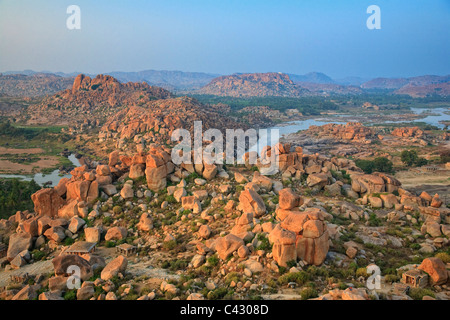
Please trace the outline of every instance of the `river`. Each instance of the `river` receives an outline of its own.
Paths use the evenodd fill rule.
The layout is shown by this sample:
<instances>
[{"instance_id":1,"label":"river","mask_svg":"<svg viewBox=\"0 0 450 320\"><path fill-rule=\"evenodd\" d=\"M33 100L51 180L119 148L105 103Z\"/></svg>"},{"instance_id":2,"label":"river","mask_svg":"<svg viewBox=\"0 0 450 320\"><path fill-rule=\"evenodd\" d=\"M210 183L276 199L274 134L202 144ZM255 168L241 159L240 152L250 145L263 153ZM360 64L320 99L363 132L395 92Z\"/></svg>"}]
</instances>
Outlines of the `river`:
<instances>
[{"instance_id":1,"label":"river","mask_svg":"<svg viewBox=\"0 0 450 320\"><path fill-rule=\"evenodd\" d=\"M256 151L261 152L262 148L270 144L272 146L276 144L282 136L286 136L292 133L295 133L301 130L305 130L314 125L319 126L331 123L345 123L351 121L347 118L352 116L350 115L336 115L334 121L332 121L323 117L318 117L315 119L310 119L294 121L272 127L265 130L260 130L258 144L251 147L249 151ZM385 121L385 123L399 123L422 122L435 126L442 129L446 126L440 121L450 121L450 115L443 113L450 109L444 108L436 108L432 109L418 108L410 108L415 114L430 113L433 115L426 115L424 118L413 121ZM0 178L18 178L23 180L30 181L33 179L41 186L48 182L52 182L52 186L56 186L63 177L71 178L71 174L61 175L58 169L49 174L38 173L34 175L16 175L0 174ZM81 165L78 159L72 154L68 158L76 168ZM279 135L275 134L271 134L271 130L278 130Z\"/></svg>"},{"instance_id":2,"label":"river","mask_svg":"<svg viewBox=\"0 0 450 320\"><path fill-rule=\"evenodd\" d=\"M34 180L38 185L43 186L48 182L52 182L52 186L56 186L62 178L71 178L71 174L66 174L64 175L59 172L59 168L49 174L37 173L33 175L24 175L4 174L0 174L0 178L16 178L21 180L28 181ZM76 167L81 166L79 161L73 153L67 157L72 163Z\"/></svg>"},{"instance_id":3,"label":"river","mask_svg":"<svg viewBox=\"0 0 450 320\"><path fill-rule=\"evenodd\" d=\"M260 152L265 146L269 145L269 138L266 136L270 135L270 145L275 145L279 140L276 134L270 134L271 130L279 130L279 137L286 136L292 133L295 133L301 130L307 130L311 125L319 126L331 123L344 123L351 122L352 115L346 114L339 114L341 115L327 116L327 120L323 116L313 119L309 119L289 122L285 124L275 126L267 129L267 135L265 130L260 131L258 144L250 148L250 151L256 151ZM433 115L427 115L423 118L412 121L383 121L386 123L400 123L423 122L437 127L442 129L446 126L440 121L450 121L450 115L444 113L450 110L447 108L436 108L432 109L422 108L411 108L411 111L415 114L420 114L424 113ZM328 120L334 117L334 121Z\"/></svg>"}]
</instances>

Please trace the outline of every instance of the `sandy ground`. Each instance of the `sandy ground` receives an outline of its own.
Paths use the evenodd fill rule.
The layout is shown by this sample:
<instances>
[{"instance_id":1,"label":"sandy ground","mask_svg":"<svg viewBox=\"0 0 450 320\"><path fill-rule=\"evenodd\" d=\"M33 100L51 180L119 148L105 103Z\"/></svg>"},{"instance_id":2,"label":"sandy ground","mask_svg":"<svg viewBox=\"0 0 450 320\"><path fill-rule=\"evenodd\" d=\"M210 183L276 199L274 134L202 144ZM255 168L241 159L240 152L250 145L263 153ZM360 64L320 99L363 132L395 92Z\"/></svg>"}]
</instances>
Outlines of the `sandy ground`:
<instances>
[{"instance_id":1,"label":"sandy ground","mask_svg":"<svg viewBox=\"0 0 450 320\"><path fill-rule=\"evenodd\" d=\"M417 194L419 194L423 191L427 192L431 195L438 193L445 204L450 203L450 170L441 170L434 172L421 172L413 170L403 171L396 173L395 177L401 182L404 188Z\"/></svg>"},{"instance_id":2,"label":"sandy ground","mask_svg":"<svg viewBox=\"0 0 450 320\"><path fill-rule=\"evenodd\" d=\"M40 148L36 148L20 149L16 149L10 148L0 147L0 155L5 154L39 154L44 152L44 150Z\"/></svg>"},{"instance_id":3,"label":"sandy ground","mask_svg":"<svg viewBox=\"0 0 450 320\"><path fill-rule=\"evenodd\" d=\"M0 173L9 174L28 174L33 173L33 168L37 169L38 172L42 169L53 167L59 164L59 160L55 157L47 157L39 160L30 164L21 164L12 162L8 160L0 160Z\"/></svg>"}]
</instances>

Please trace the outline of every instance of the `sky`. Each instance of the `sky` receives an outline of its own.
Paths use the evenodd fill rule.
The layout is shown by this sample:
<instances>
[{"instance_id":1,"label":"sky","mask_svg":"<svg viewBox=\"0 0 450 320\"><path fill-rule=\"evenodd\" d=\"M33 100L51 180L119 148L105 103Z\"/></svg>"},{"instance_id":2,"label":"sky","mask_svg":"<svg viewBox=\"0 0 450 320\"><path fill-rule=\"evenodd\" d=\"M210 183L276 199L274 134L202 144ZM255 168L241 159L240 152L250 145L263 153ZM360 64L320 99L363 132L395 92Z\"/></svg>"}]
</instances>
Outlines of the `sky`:
<instances>
[{"instance_id":1,"label":"sky","mask_svg":"<svg viewBox=\"0 0 450 320\"><path fill-rule=\"evenodd\" d=\"M352 76L367 78L382 77L405 77L429 74L450 75L450 0L216 0L129 0L0 0L0 72L30 69L34 71L104 73L115 71L172 70L226 74L241 72L279 72L299 74L322 72L336 79ZM79 5L81 12L81 30L69 30L66 26L68 5ZM370 5L378 5L381 11L381 29L369 30L365 24L370 15L366 11Z\"/></svg>"}]
</instances>

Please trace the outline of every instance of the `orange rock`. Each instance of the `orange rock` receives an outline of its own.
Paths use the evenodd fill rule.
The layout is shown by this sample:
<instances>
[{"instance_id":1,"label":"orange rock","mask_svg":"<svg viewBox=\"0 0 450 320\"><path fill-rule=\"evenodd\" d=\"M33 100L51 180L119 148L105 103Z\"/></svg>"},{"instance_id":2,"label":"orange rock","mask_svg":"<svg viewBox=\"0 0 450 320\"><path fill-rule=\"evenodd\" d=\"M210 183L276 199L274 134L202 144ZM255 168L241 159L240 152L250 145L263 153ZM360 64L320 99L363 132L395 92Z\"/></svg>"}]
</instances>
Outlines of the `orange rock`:
<instances>
[{"instance_id":1,"label":"orange rock","mask_svg":"<svg viewBox=\"0 0 450 320\"><path fill-rule=\"evenodd\" d=\"M439 195L437 194L435 194L432 199L430 206L436 208L438 208L442 206L443 203L444 202L439 199Z\"/></svg>"},{"instance_id":2,"label":"orange rock","mask_svg":"<svg viewBox=\"0 0 450 320\"><path fill-rule=\"evenodd\" d=\"M31 198L34 204L34 209L36 213L40 216L44 216L55 217L58 215L58 210L66 203L55 190L51 188L42 189L33 194Z\"/></svg>"},{"instance_id":3,"label":"orange rock","mask_svg":"<svg viewBox=\"0 0 450 320\"><path fill-rule=\"evenodd\" d=\"M434 285L439 285L444 284L447 282L448 278L448 273L445 265L441 259L434 257L430 258L428 258L424 259L418 269L422 270L427 273L430 277L431 279L431 283Z\"/></svg>"},{"instance_id":4,"label":"orange rock","mask_svg":"<svg viewBox=\"0 0 450 320\"><path fill-rule=\"evenodd\" d=\"M299 196L293 192L291 188L286 188L279 191L279 206L281 209L290 210L294 208L299 206L300 200L300 196Z\"/></svg>"},{"instance_id":5,"label":"orange rock","mask_svg":"<svg viewBox=\"0 0 450 320\"><path fill-rule=\"evenodd\" d=\"M239 204L238 209L244 212L245 213L253 213L255 217L258 217L266 213L266 208L264 203L261 197L255 191L250 189L251 190L246 190L242 191L239 197Z\"/></svg>"},{"instance_id":6,"label":"orange rock","mask_svg":"<svg viewBox=\"0 0 450 320\"><path fill-rule=\"evenodd\" d=\"M244 241L240 238L234 235L230 234L226 235L228 236L218 238L216 241L215 246L215 251L216 249L218 255L221 259L226 260L233 252L237 250L243 245L244 245Z\"/></svg>"}]
</instances>

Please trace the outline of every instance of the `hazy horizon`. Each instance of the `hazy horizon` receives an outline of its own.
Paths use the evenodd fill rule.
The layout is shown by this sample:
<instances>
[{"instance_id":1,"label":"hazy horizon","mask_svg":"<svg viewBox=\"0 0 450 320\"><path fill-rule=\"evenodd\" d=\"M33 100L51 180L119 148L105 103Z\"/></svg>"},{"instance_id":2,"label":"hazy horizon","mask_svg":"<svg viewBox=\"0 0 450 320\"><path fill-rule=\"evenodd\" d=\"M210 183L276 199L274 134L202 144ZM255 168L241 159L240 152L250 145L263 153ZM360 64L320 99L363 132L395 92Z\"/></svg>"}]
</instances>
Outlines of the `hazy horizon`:
<instances>
[{"instance_id":1,"label":"hazy horizon","mask_svg":"<svg viewBox=\"0 0 450 320\"><path fill-rule=\"evenodd\" d=\"M147 70L197 72L225 75L237 73L278 72L302 75L311 72L321 72L335 79L358 77L365 79L381 77L390 78L450 74L450 39L448 31L450 27L450 0L419 1L360 1L352 0L338 3L329 0L307 1L280 1L250 0L245 2L233 0L221 3L203 0L135 1L131 4L121 1L113 2L102 0L91 2L80 0L75 2L50 0L45 2L26 0L10 1L0 0L0 72L31 70L52 72L100 74L117 71L134 72ZM367 7L374 4L381 8L381 30L370 30L366 27ZM66 29L67 7L74 4L81 8L81 30Z\"/></svg>"}]
</instances>

